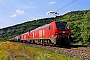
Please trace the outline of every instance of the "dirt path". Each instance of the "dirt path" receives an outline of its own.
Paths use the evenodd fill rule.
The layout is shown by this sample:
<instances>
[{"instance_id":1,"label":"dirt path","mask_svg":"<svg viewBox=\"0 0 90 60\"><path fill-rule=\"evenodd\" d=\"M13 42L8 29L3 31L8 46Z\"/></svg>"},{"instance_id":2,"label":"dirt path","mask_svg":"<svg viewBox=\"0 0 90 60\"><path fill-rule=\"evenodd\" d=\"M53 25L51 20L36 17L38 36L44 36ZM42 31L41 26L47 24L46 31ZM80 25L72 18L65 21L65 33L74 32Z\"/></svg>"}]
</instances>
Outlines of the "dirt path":
<instances>
[{"instance_id":1,"label":"dirt path","mask_svg":"<svg viewBox=\"0 0 90 60\"><path fill-rule=\"evenodd\" d=\"M29 56L22 52L18 51L18 53L19 53L28 60L31 60Z\"/></svg>"},{"instance_id":2,"label":"dirt path","mask_svg":"<svg viewBox=\"0 0 90 60\"><path fill-rule=\"evenodd\" d=\"M10 56L10 60L16 60L14 54L12 52L8 52L9 56Z\"/></svg>"},{"instance_id":3,"label":"dirt path","mask_svg":"<svg viewBox=\"0 0 90 60\"><path fill-rule=\"evenodd\" d=\"M19 55L21 55L27 59L25 60L31 60L29 56L22 52L18 51L16 52L21 54ZM17 60L12 52L8 52L9 56L10 56L10 60Z\"/></svg>"}]
</instances>

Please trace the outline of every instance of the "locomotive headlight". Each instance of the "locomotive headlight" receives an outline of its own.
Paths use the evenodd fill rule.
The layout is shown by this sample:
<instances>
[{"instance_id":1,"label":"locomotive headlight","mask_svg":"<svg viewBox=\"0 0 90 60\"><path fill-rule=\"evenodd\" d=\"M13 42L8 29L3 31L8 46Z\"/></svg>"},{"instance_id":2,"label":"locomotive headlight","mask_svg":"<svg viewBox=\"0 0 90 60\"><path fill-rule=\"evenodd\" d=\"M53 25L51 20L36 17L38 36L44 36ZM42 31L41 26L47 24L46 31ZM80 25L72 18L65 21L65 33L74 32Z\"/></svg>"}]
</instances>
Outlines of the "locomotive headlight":
<instances>
[{"instance_id":1,"label":"locomotive headlight","mask_svg":"<svg viewBox=\"0 0 90 60\"><path fill-rule=\"evenodd\" d=\"M65 33L65 31L62 32Z\"/></svg>"},{"instance_id":2,"label":"locomotive headlight","mask_svg":"<svg viewBox=\"0 0 90 60\"><path fill-rule=\"evenodd\" d=\"M69 29L69 26L67 26L67 29Z\"/></svg>"}]
</instances>

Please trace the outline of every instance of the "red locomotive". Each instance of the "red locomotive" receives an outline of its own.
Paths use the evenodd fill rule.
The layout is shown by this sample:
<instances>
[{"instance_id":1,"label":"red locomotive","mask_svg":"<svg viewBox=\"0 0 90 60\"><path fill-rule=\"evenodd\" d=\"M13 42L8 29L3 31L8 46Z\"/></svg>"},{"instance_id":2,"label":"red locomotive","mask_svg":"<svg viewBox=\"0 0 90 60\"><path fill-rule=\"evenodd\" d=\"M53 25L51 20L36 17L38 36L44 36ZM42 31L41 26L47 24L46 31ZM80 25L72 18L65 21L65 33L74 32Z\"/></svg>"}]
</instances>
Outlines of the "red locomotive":
<instances>
[{"instance_id":1,"label":"red locomotive","mask_svg":"<svg viewBox=\"0 0 90 60\"><path fill-rule=\"evenodd\" d=\"M60 45L69 45L70 44L71 36L71 31L70 26L66 23L68 22L58 22L54 21L50 23L43 26L37 28L28 32L21 35L20 34L20 39L19 37L18 41L23 41L21 42L25 41L26 43L26 41L32 43L42 44L47 45L51 44Z\"/></svg>"},{"instance_id":2,"label":"red locomotive","mask_svg":"<svg viewBox=\"0 0 90 60\"><path fill-rule=\"evenodd\" d=\"M18 39L22 42L25 41L26 42L29 38L29 32L27 32L25 33L20 35L20 39Z\"/></svg>"}]
</instances>

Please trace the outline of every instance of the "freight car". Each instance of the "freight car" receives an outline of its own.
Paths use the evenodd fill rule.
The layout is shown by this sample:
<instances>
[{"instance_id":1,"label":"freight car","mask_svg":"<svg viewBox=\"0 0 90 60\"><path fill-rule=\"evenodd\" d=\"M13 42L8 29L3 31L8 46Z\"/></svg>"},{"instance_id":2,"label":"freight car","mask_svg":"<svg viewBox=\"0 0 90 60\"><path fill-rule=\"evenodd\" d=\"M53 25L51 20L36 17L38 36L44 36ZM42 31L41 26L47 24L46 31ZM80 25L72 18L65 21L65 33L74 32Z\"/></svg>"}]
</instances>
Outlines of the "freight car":
<instances>
[{"instance_id":1,"label":"freight car","mask_svg":"<svg viewBox=\"0 0 90 60\"><path fill-rule=\"evenodd\" d=\"M10 39L9 41L13 41L17 42L20 41L20 36L16 36L16 37Z\"/></svg>"},{"instance_id":2,"label":"freight car","mask_svg":"<svg viewBox=\"0 0 90 60\"><path fill-rule=\"evenodd\" d=\"M54 44L55 45L69 45L71 40L71 31L70 26L66 23L68 22L63 22L59 21L61 22L54 21L50 23L43 26L37 28L26 33L20 35L20 38L19 37L18 42L20 40L21 42L26 41L24 42L34 43L46 45Z\"/></svg>"}]
</instances>

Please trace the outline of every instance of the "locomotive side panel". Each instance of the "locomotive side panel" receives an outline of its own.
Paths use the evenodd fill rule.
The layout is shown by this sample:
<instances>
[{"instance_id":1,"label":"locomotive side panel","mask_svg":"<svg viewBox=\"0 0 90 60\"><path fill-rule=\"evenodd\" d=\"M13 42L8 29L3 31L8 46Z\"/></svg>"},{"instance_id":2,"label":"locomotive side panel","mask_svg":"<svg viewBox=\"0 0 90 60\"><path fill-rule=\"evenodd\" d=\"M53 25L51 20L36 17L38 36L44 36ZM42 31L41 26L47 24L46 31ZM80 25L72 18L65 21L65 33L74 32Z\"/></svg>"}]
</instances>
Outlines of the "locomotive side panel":
<instances>
[{"instance_id":1,"label":"locomotive side panel","mask_svg":"<svg viewBox=\"0 0 90 60\"><path fill-rule=\"evenodd\" d=\"M19 37L21 37L20 40L29 40L29 32L23 34Z\"/></svg>"},{"instance_id":2,"label":"locomotive side panel","mask_svg":"<svg viewBox=\"0 0 90 60\"><path fill-rule=\"evenodd\" d=\"M49 32L50 38L56 37L55 36L56 27L55 22L51 22L53 23L50 23L49 27L49 31L50 33Z\"/></svg>"},{"instance_id":3,"label":"locomotive side panel","mask_svg":"<svg viewBox=\"0 0 90 60\"><path fill-rule=\"evenodd\" d=\"M49 36L48 25L47 26L43 26L36 29L30 32L30 39L49 39Z\"/></svg>"},{"instance_id":4,"label":"locomotive side panel","mask_svg":"<svg viewBox=\"0 0 90 60\"><path fill-rule=\"evenodd\" d=\"M39 39L42 34L42 39L49 39L49 34L48 27L44 27L46 28L41 28L43 29L39 30Z\"/></svg>"}]
</instances>

